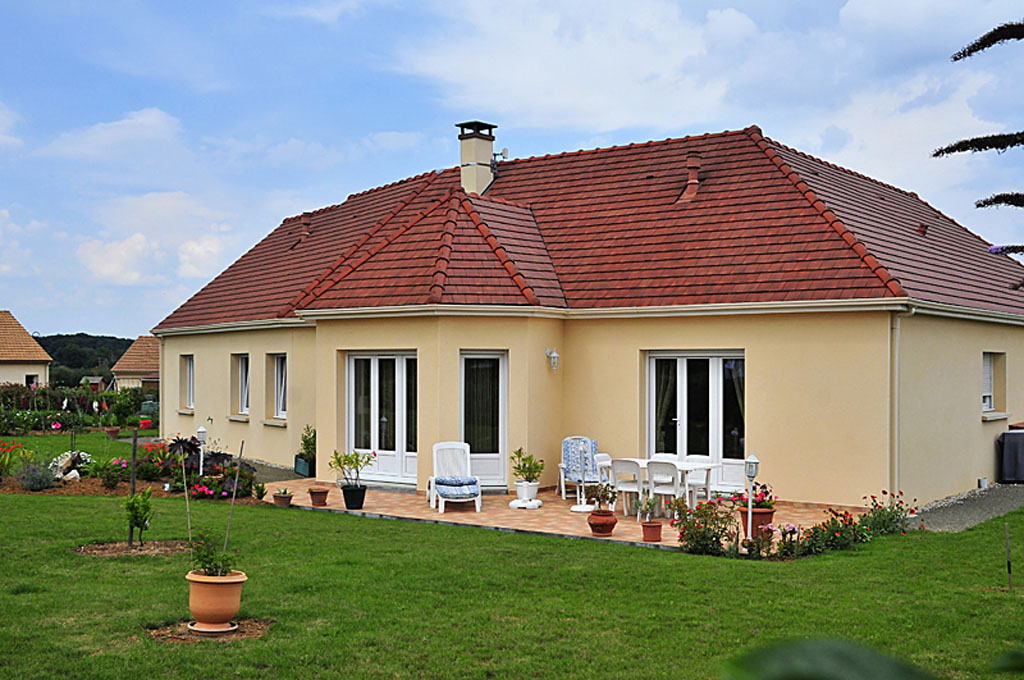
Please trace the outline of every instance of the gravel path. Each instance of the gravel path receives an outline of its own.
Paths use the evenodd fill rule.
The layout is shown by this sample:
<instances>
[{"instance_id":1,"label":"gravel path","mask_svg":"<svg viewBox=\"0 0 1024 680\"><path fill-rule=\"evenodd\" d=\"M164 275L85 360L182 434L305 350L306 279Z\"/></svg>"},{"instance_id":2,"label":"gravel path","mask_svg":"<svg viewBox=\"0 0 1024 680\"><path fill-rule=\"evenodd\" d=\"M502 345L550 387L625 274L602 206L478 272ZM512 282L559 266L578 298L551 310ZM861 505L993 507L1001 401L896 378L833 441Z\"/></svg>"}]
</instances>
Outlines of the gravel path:
<instances>
[{"instance_id":1,"label":"gravel path","mask_svg":"<svg viewBox=\"0 0 1024 680\"><path fill-rule=\"evenodd\" d=\"M977 489L929 503L919 511L918 520L927 530L939 532L957 532L972 527L989 519L1003 515L1024 505L1024 485L994 485L986 489Z\"/></svg>"}]
</instances>

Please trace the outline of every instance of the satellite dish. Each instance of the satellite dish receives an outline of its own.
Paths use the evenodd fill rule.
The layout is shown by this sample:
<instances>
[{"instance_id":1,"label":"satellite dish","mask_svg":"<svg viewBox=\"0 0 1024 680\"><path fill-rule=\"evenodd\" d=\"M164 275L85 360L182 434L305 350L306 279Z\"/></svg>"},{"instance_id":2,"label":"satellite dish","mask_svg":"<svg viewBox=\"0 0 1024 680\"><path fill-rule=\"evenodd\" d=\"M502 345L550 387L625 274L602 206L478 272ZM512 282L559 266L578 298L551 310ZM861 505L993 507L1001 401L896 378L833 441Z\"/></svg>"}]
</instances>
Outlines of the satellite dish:
<instances>
[{"instance_id":1,"label":"satellite dish","mask_svg":"<svg viewBox=\"0 0 1024 680\"><path fill-rule=\"evenodd\" d=\"M503 147L501 151L501 155L503 159L507 160L509 156L509 151L507 147Z\"/></svg>"}]
</instances>

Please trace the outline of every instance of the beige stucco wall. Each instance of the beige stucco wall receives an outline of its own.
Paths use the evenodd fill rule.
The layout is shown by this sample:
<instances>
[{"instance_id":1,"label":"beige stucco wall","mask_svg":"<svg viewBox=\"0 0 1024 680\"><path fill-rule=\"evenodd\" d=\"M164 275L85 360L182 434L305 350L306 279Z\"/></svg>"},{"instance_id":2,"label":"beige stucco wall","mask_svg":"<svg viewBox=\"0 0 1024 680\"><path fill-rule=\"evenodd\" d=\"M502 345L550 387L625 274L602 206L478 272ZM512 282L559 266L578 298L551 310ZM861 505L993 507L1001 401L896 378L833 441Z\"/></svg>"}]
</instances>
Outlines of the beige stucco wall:
<instances>
[{"instance_id":1,"label":"beige stucco wall","mask_svg":"<svg viewBox=\"0 0 1024 680\"><path fill-rule=\"evenodd\" d=\"M1019 378L1024 367L1024 327L919 315L901 319L900 378L900 484L906 495L927 501L975 488L979 477L987 477L992 482L996 481L995 439L1007 428L1008 423L1024 419L1024 381ZM982 377L982 356L984 352L1005 353L1004 370L996 370L996 409L1010 413L1008 418L983 422L981 403Z\"/></svg>"},{"instance_id":2,"label":"beige stucco wall","mask_svg":"<svg viewBox=\"0 0 1024 680\"><path fill-rule=\"evenodd\" d=\"M314 424L316 394L313 355L316 337L314 327L253 330L163 337L161 355L161 396L161 436L193 435L201 424L207 429L209 440L216 440L221 450L237 453L241 440L245 441L245 456L291 467L304 424ZM284 421L273 418L273 405L267 397L273 393L274 375L267 368L267 355L283 353L288 356L287 417ZM250 356L250 412L248 417L237 415L237 408L232 397L231 354L246 354ZM191 413L182 407L181 391L180 355L194 355L194 408Z\"/></svg>"},{"instance_id":3,"label":"beige stucco wall","mask_svg":"<svg viewBox=\"0 0 1024 680\"><path fill-rule=\"evenodd\" d=\"M47 385L49 382L49 362L0 362L0 384L9 383L24 385L26 376L34 374L39 376L40 385Z\"/></svg>"},{"instance_id":4,"label":"beige stucco wall","mask_svg":"<svg viewBox=\"0 0 1024 680\"><path fill-rule=\"evenodd\" d=\"M885 488L888 478L889 314L884 312L749 315L650 319L575 320L567 325L563 355L565 404L563 422L565 434L584 434L598 439L601 449L617 457L646 456L645 356L647 350L744 350L746 375L746 448L761 460L760 480L772 483L780 497L790 500L859 504L863 495Z\"/></svg>"},{"instance_id":5,"label":"beige stucco wall","mask_svg":"<svg viewBox=\"0 0 1024 680\"><path fill-rule=\"evenodd\" d=\"M418 421L417 444L418 488L422 489L432 472L431 447L435 442L459 439L459 363L461 352L473 350L503 352L507 355L508 387L506 448L509 452L521 446L545 459L547 467L541 484L556 484L558 456L550 455L552 443L561 440L562 374L551 371L544 349L561 345L563 321L550 319L434 316L409 318L318 321L316 344L316 375L322 378L317 390L318 454L317 470L319 478L334 479L326 463L334 449L343 450L346 444L346 356L352 351L414 351L417 357ZM508 471L509 485L514 480Z\"/></svg>"}]
</instances>

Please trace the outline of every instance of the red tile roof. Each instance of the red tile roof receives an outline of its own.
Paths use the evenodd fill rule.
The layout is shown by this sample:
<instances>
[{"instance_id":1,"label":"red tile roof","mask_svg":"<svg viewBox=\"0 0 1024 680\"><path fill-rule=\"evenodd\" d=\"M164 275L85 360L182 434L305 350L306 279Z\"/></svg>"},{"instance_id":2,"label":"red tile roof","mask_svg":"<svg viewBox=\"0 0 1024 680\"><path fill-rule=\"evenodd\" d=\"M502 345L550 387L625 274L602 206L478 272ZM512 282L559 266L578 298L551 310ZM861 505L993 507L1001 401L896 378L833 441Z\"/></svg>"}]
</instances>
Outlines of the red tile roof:
<instances>
[{"instance_id":1,"label":"red tile roof","mask_svg":"<svg viewBox=\"0 0 1024 680\"><path fill-rule=\"evenodd\" d=\"M160 340L153 336L139 336L117 361L111 369L114 374L150 374L159 372L159 358Z\"/></svg>"},{"instance_id":2,"label":"red tile roof","mask_svg":"<svg viewBox=\"0 0 1024 680\"><path fill-rule=\"evenodd\" d=\"M421 175L349 197L343 204L290 218L161 323L156 329L290 317L298 310L429 304L477 304L585 308L904 297L1024 314L1024 293L1010 288L1024 278L1024 267L1010 258L987 254L986 243L912 195L767 140L757 128L503 162L497 178L483 197L461 192L458 168Z\"/></svg>"}]
</instances>

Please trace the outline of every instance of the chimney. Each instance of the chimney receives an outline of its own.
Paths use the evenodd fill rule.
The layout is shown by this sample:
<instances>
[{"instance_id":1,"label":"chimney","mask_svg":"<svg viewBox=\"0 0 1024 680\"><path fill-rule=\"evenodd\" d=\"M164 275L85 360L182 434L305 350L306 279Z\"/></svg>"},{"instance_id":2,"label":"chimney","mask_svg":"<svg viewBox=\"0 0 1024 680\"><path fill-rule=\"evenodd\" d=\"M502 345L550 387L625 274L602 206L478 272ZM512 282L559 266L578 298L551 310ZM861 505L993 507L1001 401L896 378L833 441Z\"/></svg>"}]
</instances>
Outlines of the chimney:
<instances>
[{"instance_id":1,"label":"chimney","mask_svg":"<svg viewBox=\"0 0 1024 680\"><path fill-rule=\"evenodd\" d=\"M478 121L469 121L456 124L460 131L459 137L460 143L461 184L466 193L482 194L492 182L495 176L492 168L494 135L493 130L498 126Z\"/></svg>"}]
</instances>

